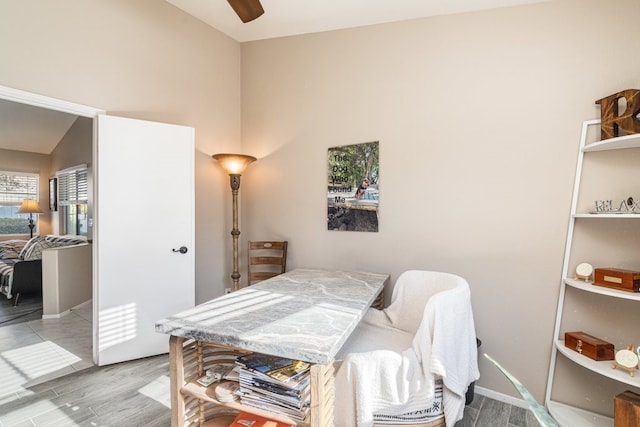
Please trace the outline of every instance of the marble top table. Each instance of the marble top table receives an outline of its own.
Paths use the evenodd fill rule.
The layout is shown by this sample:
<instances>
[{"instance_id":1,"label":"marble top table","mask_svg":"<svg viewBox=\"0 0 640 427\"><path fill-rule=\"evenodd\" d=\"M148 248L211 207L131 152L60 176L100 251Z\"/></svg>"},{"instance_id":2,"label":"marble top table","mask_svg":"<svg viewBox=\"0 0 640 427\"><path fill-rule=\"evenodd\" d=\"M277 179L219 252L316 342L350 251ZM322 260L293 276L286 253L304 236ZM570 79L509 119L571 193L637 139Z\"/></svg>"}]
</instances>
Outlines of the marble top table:
<instances>
[{"instance_id":1,"label":"marble top table","mask_svg":"<svg viewBox=\"0 0 640 427\"><path fill-rule=\"evenodd\" d=\"M388 275L363 272L349 272L312 269L297 269L215 299L156 322L156 331L168 334L226 346L315 363L325 364L330 362L356 326L389 279Z\"/></svg>"}]
</instances>

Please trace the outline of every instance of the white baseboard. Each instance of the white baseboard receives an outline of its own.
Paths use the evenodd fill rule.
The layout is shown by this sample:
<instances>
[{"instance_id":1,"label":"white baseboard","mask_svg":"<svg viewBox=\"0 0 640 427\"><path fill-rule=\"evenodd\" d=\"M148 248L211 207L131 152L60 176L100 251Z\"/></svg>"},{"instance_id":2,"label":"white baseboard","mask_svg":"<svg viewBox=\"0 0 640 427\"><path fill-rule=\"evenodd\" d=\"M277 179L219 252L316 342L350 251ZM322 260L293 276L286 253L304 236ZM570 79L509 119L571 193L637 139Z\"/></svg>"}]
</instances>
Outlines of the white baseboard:
<instances>
[{"instance_id":1,"label":"white baseboard","mask_svg":"<svg viewBox=\"0 0 640 427\"><path fill-rule=\"evenodd\" d=\"M56 314L47 315L43 315L42 318L43 320L52 319L59 319L67 315L73 311L92 303L92 299L89 299L89 300L75 306L70 309L66 310L63 312Z\"/></svg>"},{"instance_id":2,"label":"white baseboard","mask_svg":"<svg viewBox=\"0 0 640 427\"><path fill-rule=\"evenodd\" d=\"M71 310L67 310L58 314L42 315L42 319L44 320L51 319L58 319L63 317L70 313Z\"/></svg>"},{"instance_id":3,"label":"white baseboard","mask_svg":"<svg viewBox=\"0 0 640 427\"><path fill-rule=\"evenodd\" d=\"M515 406L520 407L525 409L529 409L529 406L525 400L517 398L511 396L475 385L474 388L474 392L480 395L499 401Z\"/></svg>"},{"instance_id":4,"label":"white baseboard","mask_svg":"<svg viewBox=\"0 0 640 427\"><path fill-rule=\"evenodd\" d=\"M71 311L76 310L83 307L91 304L92 303L92 299L90 299L82 303L77 305L78 306L73 307L70 309Z\"/></svg>"}]
</instances>

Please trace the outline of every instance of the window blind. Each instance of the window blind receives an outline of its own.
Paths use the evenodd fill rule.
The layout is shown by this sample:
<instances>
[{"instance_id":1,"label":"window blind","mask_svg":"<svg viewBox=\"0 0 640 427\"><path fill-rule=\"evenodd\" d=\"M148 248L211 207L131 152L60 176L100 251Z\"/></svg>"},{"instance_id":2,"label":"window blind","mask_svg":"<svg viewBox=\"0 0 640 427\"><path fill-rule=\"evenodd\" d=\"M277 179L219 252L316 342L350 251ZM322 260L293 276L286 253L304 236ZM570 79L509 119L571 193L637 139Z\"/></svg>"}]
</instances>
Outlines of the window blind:
<instances>
[{"instance_id":1,"label":"window blind","mask_svg":"<svg viewBox=\"0 0 640 427\"><path fill-rule=\"evenodd\" d=\"M14 172L0 171L0 206L19 206L24 199L33 199L38 200L38 186L39 174L16 173Z\"/></svg>"},{"instance_id":2,"label":"window blind","mask_svg":"<svg viewBox=\"0 0 640 427\"><path fill-rule=\"evenodd\" d=\"M86 166L80 166L82 167L70 168L56 173L56 177L58 178L58 205L63 206L84 204L88 204L88 171Z\"/></svg>"}]
</instances>

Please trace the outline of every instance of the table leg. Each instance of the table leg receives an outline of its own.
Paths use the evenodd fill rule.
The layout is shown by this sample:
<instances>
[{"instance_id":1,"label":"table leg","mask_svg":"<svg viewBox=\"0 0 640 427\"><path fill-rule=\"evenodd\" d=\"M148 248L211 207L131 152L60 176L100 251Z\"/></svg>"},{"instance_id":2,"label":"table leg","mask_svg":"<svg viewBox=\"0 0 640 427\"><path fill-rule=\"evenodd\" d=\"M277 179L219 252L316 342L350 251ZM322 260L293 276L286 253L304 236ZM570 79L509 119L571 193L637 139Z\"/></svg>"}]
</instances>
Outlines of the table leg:
<instances>
[{"instance_id":1,"label":"table leg","mask_svg":"<svg viewBox=\"0 0 640 427\"><path fill-rule=\"evenodd\" d=\"M311 365L311 394L310 423L311 427L333 427L334 413L334 399L335 395L334 378L334 367L332 363L326 365L318 364Z\"/></svg>"},{"instance_id":2,"label":"table leg","mask_svg":"<svg viewBox=\"0 0 640 427\"><path fill-rule=\"evenodd\" d=\"M183 354L183 343L185 339L181 337L170 336L169 348L170 352L169 366L170 372L171 412L171 423L172 427L183 427L185 416L185 405L181 390L185 377L184 373Z\"/></svg>"}]
</instances>

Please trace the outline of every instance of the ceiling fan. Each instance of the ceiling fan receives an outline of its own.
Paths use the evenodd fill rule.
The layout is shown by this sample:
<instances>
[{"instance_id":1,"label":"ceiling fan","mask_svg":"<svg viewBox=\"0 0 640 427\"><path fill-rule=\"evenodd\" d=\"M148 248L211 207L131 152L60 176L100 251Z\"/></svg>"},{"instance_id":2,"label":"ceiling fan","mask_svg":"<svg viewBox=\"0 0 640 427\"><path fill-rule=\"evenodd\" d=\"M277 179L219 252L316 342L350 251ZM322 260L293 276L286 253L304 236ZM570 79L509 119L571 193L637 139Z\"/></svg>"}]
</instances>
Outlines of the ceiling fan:
<instances>
[{"instance_id":1,"label":"ceiling fan","mask_svg":"<svg viewBox=\"0 0 640 427\"><path fill-rule=\"evenodd\" d=\"M227 0L228 2L239 17L243 23L249 22L261 16L264 12L263 8L259 0Z\"/></svg>"}]
</instances>

